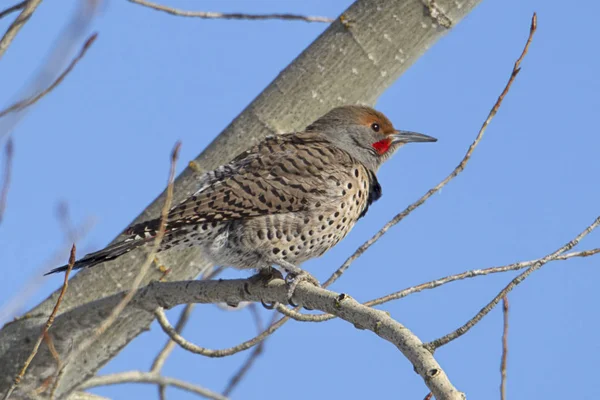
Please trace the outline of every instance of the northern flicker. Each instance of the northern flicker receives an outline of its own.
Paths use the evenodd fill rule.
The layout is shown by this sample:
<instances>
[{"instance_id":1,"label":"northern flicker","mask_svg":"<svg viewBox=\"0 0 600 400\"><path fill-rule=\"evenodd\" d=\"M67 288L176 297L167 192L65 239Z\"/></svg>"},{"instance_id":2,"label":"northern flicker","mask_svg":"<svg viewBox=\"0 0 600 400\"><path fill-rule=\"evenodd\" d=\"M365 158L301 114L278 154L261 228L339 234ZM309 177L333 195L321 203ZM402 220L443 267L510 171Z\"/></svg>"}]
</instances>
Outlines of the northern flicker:
<instances>
[{"instance_id":1,"label":"northern flicker","mask_svg":"<svg viewBox=\"0 0 600 400\"><path fill-rule=\"evenodd\" d=\"M170 210L166 223L166 232L159 251L180 247L200 246L204 253L215 265L230 266L240 269L264 269L276 264L294 278L306 273L298 267L302 262L322 255L345 237L359 219L365 215L370 205L381 197L381 187L376 178L377 169L401 146L410 142L433 142L438 139L422 134L396 130L388 119L381 113L368 107L352 105L335 108L311 124L302 132L270 136L235 158L229 163L203 175L199 180L199 189L191 196ZM135 225L127 230L125 239L102 250L87 255L75 263L74 269L89 267L114 259L138 247L151 243L159 228L160 220L156 219ZM48 274L67 270L64 266L52 270Z\"/></svg>"}]
</instances>

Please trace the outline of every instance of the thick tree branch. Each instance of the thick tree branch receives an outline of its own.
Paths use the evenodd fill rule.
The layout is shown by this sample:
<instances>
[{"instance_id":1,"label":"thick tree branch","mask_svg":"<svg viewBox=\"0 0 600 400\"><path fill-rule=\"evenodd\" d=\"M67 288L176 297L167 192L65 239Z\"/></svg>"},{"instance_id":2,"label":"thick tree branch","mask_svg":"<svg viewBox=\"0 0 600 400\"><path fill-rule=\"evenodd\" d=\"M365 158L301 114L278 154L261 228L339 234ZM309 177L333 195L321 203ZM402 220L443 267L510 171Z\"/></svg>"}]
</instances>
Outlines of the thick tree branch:
<instances>
[{"instance_id":1,"label":"thick tree branch","mask_svg":"<svg viewBox=\"0 0 600 400\"><path fill-rule=\"evenodd\" d=\"M305 283L300 283L295 293L295 298L307 307L333 314L359 328L370 330L385 340L395 345L408 359L437 399L463 399L462 394L454 388L443 371L430 352L423 347L423 343L408 329L390 317L388 313L364 306L347 295L337 293ZM197 303L222 303L233 304L245 301L287 302L287 286L283 280L275 279L267 285L255 279L247 279L207 281L155 282L137 291L130 304L132 308L148 311L164 308L170 308L180 304ZM59 317L65 330L74 324L78 325L78 332L85 336L87 332L94 329L94 320L113 308L122 296L118 294L64 313ZM171 338L179 342L182 338L174 339L177 335L173 329L167 329ZM62 336L68 332L55 332L55 336ZM186 342L187 347L196 346ZM76 341L79 337L71 335ZM166 327L168 322L162 321Z\"/></svg>"},{"instance_id":2,"label":"thick tree branch","mask_svg":"<svg viewBox=\"0 0 600 400\"><path fill-rule=\"evenodd\" d=\"M226 162L269 134L299 130L335 106L352 103L373 104L380 94L404 72L426 50L449 30L440 25L428 6L422 0L357 0L343 15L351 24L336 20L242 112L194 162L198 168L187 168L176 181L173 200L176 204L196 189L198 171L210 170ZM148 328L154 318L151 312L127 307L114 325L65 370L56 396L64 396L95 374L98 369L114 356L135 337ZM131 287L132 281L144 261L143 252L132 252L131 257L124 257L95 268L79 272L70 282L70 295L65 298L61 312L68 313ZM56 299L56 293L28 313L30 317L5 326L0 332L0 381L0 393L4 393L10 385L8 377L15 376L18 366L17 360L22 360L32 347L21 339L30 336L32 328L39 330ZM99 324L98 314L93 313L79 321L57 318L52 331L63 333L60 339L53 337L57 350L62 354L70 348L77 347L89 332L87 324ZM164 255L164 263L177 266L165 278L172 280L193 279L210 266L197 249L192 249ZM40 352L30 367L30 373L17 390L23 395L41 384L43 380L54 373L55 364L50 352ZM437 7L455 25L478 4L481 0L436 0ZM150 205L134 222L157 218L164 200L164 193ZM150 271L142 284L161 277L160 271ZM384 33L389 40L380 40Z\"/></svg>"}]
</instances>

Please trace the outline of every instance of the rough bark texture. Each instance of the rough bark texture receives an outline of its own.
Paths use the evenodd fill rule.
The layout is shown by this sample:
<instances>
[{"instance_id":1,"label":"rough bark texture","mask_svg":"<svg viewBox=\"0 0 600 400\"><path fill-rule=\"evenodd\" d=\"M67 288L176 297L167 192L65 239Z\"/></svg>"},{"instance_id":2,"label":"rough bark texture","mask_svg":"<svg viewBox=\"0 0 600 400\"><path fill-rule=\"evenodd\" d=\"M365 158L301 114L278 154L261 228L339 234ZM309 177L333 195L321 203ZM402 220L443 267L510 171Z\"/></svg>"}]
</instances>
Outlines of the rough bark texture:
<instances>
[{"instance_id":1,"label":"rough bark texture","mask_svg":"<svg viewBox=\"0 0 600 400\"><path fill-rule=\"evenodd\" d=\"M478 4L481 0L358 0L321 35L268 86L195 160L200 169L209 170L227 161L266 135L302 129L310 122L335 106L353 103L373 104L381 93L390 85L426 50ZM77 346L83 335L79 335L89 324L98 323L103 314L90 315L85 321L60 318L60 314L127 289L144 259L144 253L136 253L106 264L102 267L82 271L71 279L68 292L52 330L54 342L61 354ZM57 392L58 397L65 397L113 357L134 338L148 328L153 319L153 314L138 308L129 308L97 342L66 369ZM0 332L0 394L4 393L31 350L32 345L55 302L57 292L29 312L27 318L6 325ZM173 269L168 276L169 281L192 279L209 266L195 250L166 255L161 261ZM43 345L13 398L24 398L46 378L54 374L56 363ZM176 180L174 199L175 204L194 191L198 172L188 167ZM164 193L136 218L135 222L157 217L164 200ZM149 273L146 281L159 278L160 272Z\"/></svg>"}]
</instances>

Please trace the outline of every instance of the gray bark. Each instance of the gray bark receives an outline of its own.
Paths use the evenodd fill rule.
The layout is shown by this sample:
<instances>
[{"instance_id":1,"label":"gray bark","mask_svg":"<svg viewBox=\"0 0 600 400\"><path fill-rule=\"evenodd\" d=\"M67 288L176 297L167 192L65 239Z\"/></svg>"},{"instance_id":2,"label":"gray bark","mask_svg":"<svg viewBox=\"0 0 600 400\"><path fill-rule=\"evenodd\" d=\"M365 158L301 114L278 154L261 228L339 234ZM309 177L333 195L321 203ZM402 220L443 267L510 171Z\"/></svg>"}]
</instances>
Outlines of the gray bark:
<instances>
[{"instance_id":1,"label":"gray bark","mask_svg":"<svg viewBox=\"0 0 600 400\"><path fill-rule=\"evenodd\" d=\"M299 130L334 106L355 103L372 104L418 57L476 6L481 0L358 0L343 14L345 23L338 19L283 71L195 160L200 169L209 170L226 162L268 134ZM57 392L58 397L65 397L93 375L135 337L147 329L153 320L152 313L130 306L111 328L100 337L96 343L67 367ZM128 289L146 255L140 252L77 274L72 280L58 315ZM27 318L6 325L0 332L0 393L4 393L21 367L53 306L57 297L56 293L30 311ZM196 250L168 254L162 261L171 269L168 280L190 280L210 266ZM52 330L55 345L61 351L76 348L83 335L78 335L91 323L98 323L105 315L92 315L84 321L58 318ZM55 372L55 362L43 344L13 398L23 398ZM194 192L198 172L188 167L175 181L174 204ZM136 218L136 222L158 217L164 200L164 192ZM146 278L146 282L158 278L161 273L153 270Z\"/></svg>"}]
</instances>

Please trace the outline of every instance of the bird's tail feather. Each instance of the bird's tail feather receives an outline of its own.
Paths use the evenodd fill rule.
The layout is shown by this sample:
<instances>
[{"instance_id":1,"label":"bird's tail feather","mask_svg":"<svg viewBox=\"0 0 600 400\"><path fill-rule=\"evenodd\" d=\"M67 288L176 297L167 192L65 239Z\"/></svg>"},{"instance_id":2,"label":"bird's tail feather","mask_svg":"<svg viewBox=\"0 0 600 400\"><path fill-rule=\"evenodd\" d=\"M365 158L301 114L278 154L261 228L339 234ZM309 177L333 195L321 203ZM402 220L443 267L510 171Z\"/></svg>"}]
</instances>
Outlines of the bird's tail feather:
<instances>
[{"instance_id":1,"label":"bird's tail feather","mask_svg":"<svg viewBox=\"0 0 600 400\"><path fill-rule=\"evenodd\" d=\"M87 255L80 260L76 261L72 269L74 270L84 268L89 268L101 263L112 260L146 243L150 240L152 240L152 236L148 238L143 238L133 239L117 243L101 250ZM65 265L54 269L43 275L47 275L65 271L69 268Z\"/></svg>"}]
</instances>

